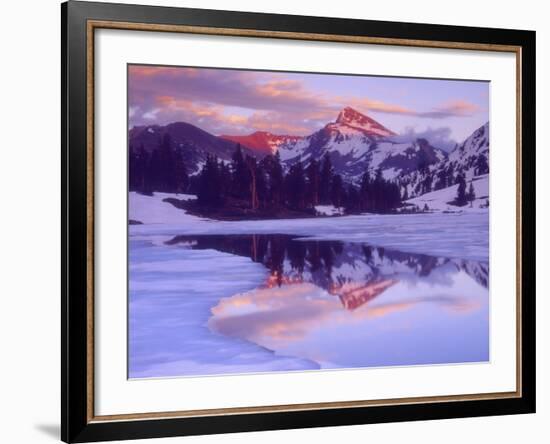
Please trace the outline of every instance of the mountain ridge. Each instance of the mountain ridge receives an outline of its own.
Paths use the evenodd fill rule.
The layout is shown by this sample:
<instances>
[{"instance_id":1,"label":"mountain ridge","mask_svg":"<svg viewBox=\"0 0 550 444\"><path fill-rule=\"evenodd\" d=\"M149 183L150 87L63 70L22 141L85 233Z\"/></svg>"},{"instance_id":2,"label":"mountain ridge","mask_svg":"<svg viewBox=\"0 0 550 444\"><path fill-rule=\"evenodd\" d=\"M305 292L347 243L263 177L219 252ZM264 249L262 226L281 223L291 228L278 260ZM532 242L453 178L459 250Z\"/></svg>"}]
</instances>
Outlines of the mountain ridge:
<instances>
[{"instance_id":1,"label":"mountain ridge","mask_svg":"<svg viewBox=\"0 0 550 444\"><path fill-rule=\"evenodd\" d=\"M475 130L466 139L451 150L445 159L417 171L412 171L397 178L400 185L409 197L414 197L455 185L459 175L463 176L466 181L471 181L476 177L489 173L489 153L490 143L489 138L490 130L487 122Z\"/></svg>"},{"instance_id":2,"label":"mountain ridge","mask_svg":"<svg viewBox=\"0 0 550 444\"><path fill-rule=\"evenodd\" d=\"M238 143L250 149L263 154L275 154L281 144L286 144L290 142L295 142L302 139L302 136L288 135L278 135L265 131L257 131L247 135L223 135L217 136L223 139Z\"/></svg>"},{"instance_id":3,"label":"mountain ridge","mask_svg":"<svg viewBox=\"0 0 550 444\"><path fill-rule=\"evenodd\" d=\"M278 153L284 168L288 169L298 162L307 164L313 160L321 161L326 155L330 158L335 174L339 174L348 183L358 184L367 170L373 177L380 168L385 179L397 182L403 193L409 198L454 185L459 174L464 175L466 180L471 180L475 175L489 173L489 121L477 129L472 134L448 153L432 144L424 137L401 143L395 133L368 116L350 107L344 107L334 120L308 136L279 135L264 131L257 131L248 135L229 135L215 136L187 122L175 122L165 125L136 126L128 131L130 150L135 150L141 147L150 152L159 146L164 135L169 134L175 149L181 151L188 173L193 176L199 172L208 155L213 155L225 162L231 161L236 145L240 144L244 154L260 158L270 154Z\"/></svg>"}]
</instances>

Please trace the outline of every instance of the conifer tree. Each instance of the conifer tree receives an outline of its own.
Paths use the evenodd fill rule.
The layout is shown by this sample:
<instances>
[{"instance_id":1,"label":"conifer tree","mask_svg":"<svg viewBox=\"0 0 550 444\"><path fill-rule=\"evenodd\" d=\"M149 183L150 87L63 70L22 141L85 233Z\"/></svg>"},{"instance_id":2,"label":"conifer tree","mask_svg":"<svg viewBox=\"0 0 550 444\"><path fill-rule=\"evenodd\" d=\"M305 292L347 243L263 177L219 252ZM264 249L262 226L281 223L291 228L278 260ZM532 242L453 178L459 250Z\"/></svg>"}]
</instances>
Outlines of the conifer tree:
<instances>
[{"instance_id":1,"label":"conifer tree","mask_svg":"<svg viewBox=\"0 0 550 444\"><path fill-rule=\"evenodd\" d=\"M200 174L198 190L198 201L199 205L207 207L218 207L223 204L222 191L219 167L217 158L209 154L207 154L206 162Z\"/></svg>"},{"instance_id":2,"label":"conifer tree","mask_svg":"<svg viewBox=\"0 0 550 444\"><path fill-rule=\"evenodd\" d=\"M454 172L454 168L452 162L447 169L446 172L446 176L447 178L446 183L446 187L453 186L451 185L455 184Z\"/></svg>"},{"instance_id":3,"label":"conifer tree","mask_svg":"<svg viewBox=\"0 0 550 444\"><path fill-rule=\"evenodd\" d=\"M247 155L245 161L246 166L248 170L247 172L249 177L249 184L250 206L252 210L257 210L259 206L259 202L257 184L257 163L255 158L251 156Z\"/></svg>"},{"instance_id":4,"label":"conifer tree","mask_svg":"<svg viewBox=\"0 0 550 444\"><path fill-rule=\"evenodd\" d=\"M360 207L361 207L359 191L353 184L349 184L346 195L346 199L344 204L346 213L357 213L361 211Z\"/></svg>"},{"instance_id":5,"label":"conifer tree","mask_svg":"<svg viewBox=\"0 0 550 444\"><path fill-rule=\"evenodd\" d=\"M186 192L189 184L189 179L183 157L182 153L179 151L174 151L174 175L175 189L171 190L180 193Z\"/></svg>"},{"instance_id":6,"label":"conifer tree","mask_svg":"<svg viewBox=\"0 0 550 444\"><path fill-rule=\"evenodd\" d=\"M221 191L222 198L225 198L230 192L232 184L232 177L230 168L228 164L222 161L218 162L218 168L219 176Z\"/></svg>"},{"instance_id":7,"label":"conifer tree","mask_svg":"<svg viewBox=\"0 0 550 444\"><path fill-rule=\"evenodd\" d=\"M256 185L259 207L264 209L267 205L268 195L268 186L267 175L263 163L259 162L256 168Z\"/></svg>"},{"instance_id":8,"label":"conifer tree","mask_svg":"<svg viewBox=\"0 0 550 444\"><path fill-rule=\"evenodd\" d=\"M298 160L290 169L285 181L286 183L286 196L290 207L296 209L304 209L305 207L306 181L302 163Z\"/></svg>"},{"instance_id":9,"label":"conifer tree","mask_svg":"<svg viewBox=\"0 0 550 444\"><path fill-rule=\"evenodd\" d=\"M130 191L138 191L142 193L151 193L150 180L150 156L142 144L137 148L134 146L130 146L129 151L129 164L128 168L129 172L129 187Z\"/></svg>"},{"instance_id":10,"label":"conifer tree","mask_svg":"<svg viewBox=\"0 0 550 444\"><path fill-rule=\"evenodd\" d=\"M484 154L480 154L478 157L476 164L476 174L478 175L485 174L489 173L489 167L486 156Z\"/></svg>"},{"instance_id":11,"label":"conifer tree","mask_svg":"<svg viewBox=\"0 0 550 444\"><path fill-rule=\"evenodd\" d=\"M382 171L379 167L375 172L375 176L372 185L371 199L372 203L372 209L375 211L382 211L385 206L384 199L384 194L383 189L384 181Z\"/></svg>"},{"instance_id":12,"label":"conifer tree","mask_svg":"<svg viewBox=\"0 0 550 444\"><path fill-rule=\"evenodd\" d=\"M457 185L458 183L457 193L455 199L455 204L458 206L463 206L467 203L466 188L466 183L465 178L463 174L459 174L457 177Z\"/></svg>"},{"instance_id":13,"label":"conifer tree","mask_svg":"<svg viewBox=\"0 0 550 444\"><path fill-rule=\"evenodd\" d=\"M329 154L327 153L324 157L320 175L319 194L319 202L322 204L329 204L331 199L330 193L332 184L333 174L333 169Z\"/></svg>"},{"instance_id":14,"label":"conifer tree","mask_svg":"<svg viewBox=\"0 0 550 444\"><path fill-rule=\"evenodd\" d=\"M284 175L278 151L275 155L268 155L264 157L261 162L262 168L265 174L266 184L266 201L275 208L280 207L284 201Z\"/></svg>"},{"instance_id":15,"label":"conifer tree","mask_svg":"<svg viewBox=\"0 0 550 444\"><path fill-rule=\"evenodd\" d=\"M432 178L431 174L428 173L425 177L422 182L422 195L431 191L432 183Z\"/></svg>"},{"instance_id":16,"label":"conifer tree","mask_svg":"<svg viewBox=\"0 0 550 444\"><path fill-rule=\"evenodd\" d=\"M359 193L360 197L359 196L360 202L361 210L366 211L371 210L372 206L372 202L371 200L372 196L371 191L372 193L371 180L370 175L368 169L363 175L361 181Z\"/></svg>"},{"instance_id":17,"label":"conifer tree","mask_svg":"<svg viewBox=\"0 0 550 444\"><path fill-rule=\"evenodd\" d=\"M437 179L434 186L434 190L437 190L442 189L447 187L447 172L443 169L442 169L438 171L437 175Z\"/></svg>"},{"instance_id":18,"label":"conifer tree","mask_svg":"<svg viewBox=\"0 0 550 444\"><path fill-rule=\"evenodd\" d=\"M310 205L314 206L319 204L320 172L318 163L314 158L308 166L306 170L307 182L307 199Z\"/></svg>"},{"instance_id":19,"label":"conifer tree","mask_svg":"<svg viewBox=\"0 0 550 444\"><path fill-rule=\"evenodd\" d=\"M251 175L250 177L249 167L246 165L240 144L236 144L236 149L232 157L231 169L232 171L232 194L236 197L243 199L249 199L250 193Z\"/></svg>"},{"instance_id":20,"label":"conifer tree","mask_svg":"<svg viewBox=\"0 0 550 444\"><path fill-rule=\"evenodd\" d=\"M475 200L476 196L472 181L470 181L470 182L466 198L470 203L470 207L474 206L473 205L473 201Z\"/></svg>"},{"instance_id":21,"label":"conifer tree","mask_svg":"<svg viewBox=\"0 0 550 444\"><path fill-rule=\"evenodd\" d=\"M333 177L331 189L331 201L334 206L338 208L342 207L344 199L344 190L343 181L341 175L337 174Z\"/></svg>"}]
</instances>

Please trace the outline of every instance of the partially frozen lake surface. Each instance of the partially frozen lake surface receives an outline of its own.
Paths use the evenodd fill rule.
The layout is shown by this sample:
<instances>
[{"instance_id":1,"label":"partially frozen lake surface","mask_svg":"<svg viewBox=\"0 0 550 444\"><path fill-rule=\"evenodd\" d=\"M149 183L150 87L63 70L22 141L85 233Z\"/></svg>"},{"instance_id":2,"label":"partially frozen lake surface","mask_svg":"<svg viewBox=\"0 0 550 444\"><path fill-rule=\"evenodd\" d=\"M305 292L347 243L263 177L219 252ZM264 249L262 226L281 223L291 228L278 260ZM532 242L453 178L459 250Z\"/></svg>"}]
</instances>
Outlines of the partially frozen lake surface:
<instances>
[{"instance_id":1,"label":"partially frozen lake surface","mask_svg":"<svg viewBox=\"0 0 550 444\"><path fill-rule=\"evenodd\" d=\"M473 211L457 214L371 215L285 220L224 222L200 219L184 213L175 213L169 224L150 223L129 226L129 378L166 377L343 368L481 362L489 360L489 316L488 211Z\"/></svg>"}]
</instances>

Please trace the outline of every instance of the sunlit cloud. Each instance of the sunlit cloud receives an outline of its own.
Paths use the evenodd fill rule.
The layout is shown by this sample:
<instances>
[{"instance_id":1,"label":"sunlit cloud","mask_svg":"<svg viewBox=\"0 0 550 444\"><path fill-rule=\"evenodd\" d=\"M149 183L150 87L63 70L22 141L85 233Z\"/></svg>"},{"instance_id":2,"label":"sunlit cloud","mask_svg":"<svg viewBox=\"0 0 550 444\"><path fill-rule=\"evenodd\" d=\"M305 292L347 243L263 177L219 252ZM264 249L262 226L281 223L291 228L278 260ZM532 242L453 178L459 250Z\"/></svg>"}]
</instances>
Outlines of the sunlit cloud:
<instances>
[{"instance_id":1,"label":"sunlit cloud","mask_svg":"<svg viewBox=\"0 0 550 444\"><path fill-rule=\"evenodd\" d=\"M452 99L423 109L398 103L400 95L396 95L393 100L383 100L371 97L363 92L340 94L330 86L330 76L323 77L321 86L312 84L302 75L297 74L223 69L163 67L132 65L129 69L129 116L130 126L150 124L165 124L177 121L186 121L214 134L248 134L255 131L269 131L277 134L308 135L319 129L324 125L335 120L340 110L346 106L351 106L364 113L377 113L410 119L432 119L467 118L481 112L480 106L465 99Z\"/></svg>"},{"instance_id":2,"label":"sunlit cloud","mask_svg":"<svg viewBox=\"0 0 550 444\"><path fill-rule=\"evenodd\" d=\"M444 104L437 108L431 111L421 113L417 114L421 117L425 117L439 119L443 119L449 117L465 117L470 116L479 111L480 107L472 103L470 103L464 100L454 100Z\"/></svg>"},{"instance_id":3,"label":"sunlit cloud","mask_svg":"<svg viewBox=\"0 0 550 444\"><path fill-rule=\"evenodd\" d=\"M368 113L369 112L378 112L391 114L395 114L414 115L419 114L415 112L415 111L402 106L397 105L383 102L383 101L366 98L343 97L339 100L344 103L349 103L353 107Z\"/></svg>"}]
</instances>

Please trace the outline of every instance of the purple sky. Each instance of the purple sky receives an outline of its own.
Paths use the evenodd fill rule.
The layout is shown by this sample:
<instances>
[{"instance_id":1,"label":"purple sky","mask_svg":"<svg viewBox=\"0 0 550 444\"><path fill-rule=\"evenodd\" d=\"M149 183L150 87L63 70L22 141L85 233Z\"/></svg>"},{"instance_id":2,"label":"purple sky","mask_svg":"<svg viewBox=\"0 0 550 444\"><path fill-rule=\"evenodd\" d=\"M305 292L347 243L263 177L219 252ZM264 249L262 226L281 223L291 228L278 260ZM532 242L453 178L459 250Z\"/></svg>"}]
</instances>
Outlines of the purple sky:
<instances>
[{"instance_id":1,"label":"purple sky","mask_svg":"<svg viewBox=\"0 0 550 444\"><path fill-rule=\"evenodd\" d=\"M247 134L260 130L277 134L308 135L335 119L343 107L350 106L371 117L394 132L407 135L426 135L433 144L439 143L442 148L448 148L455 141L459 142L489 120L489 82L457 81L380 77L249 71L217 69L129 65L129 127L137 125L165 124L177 121L189 122L213 134Z\"/></svg>"}]
</instances>

